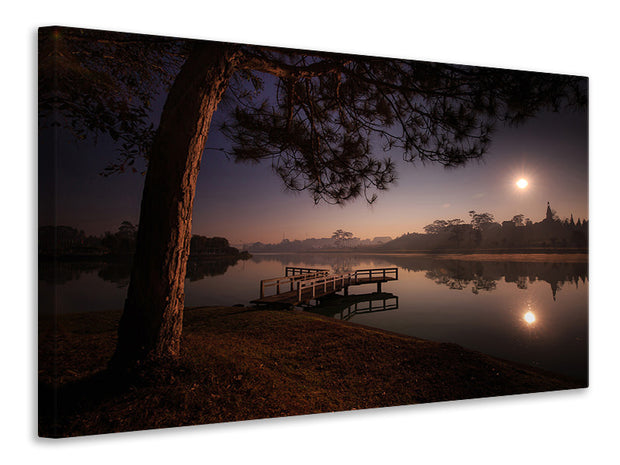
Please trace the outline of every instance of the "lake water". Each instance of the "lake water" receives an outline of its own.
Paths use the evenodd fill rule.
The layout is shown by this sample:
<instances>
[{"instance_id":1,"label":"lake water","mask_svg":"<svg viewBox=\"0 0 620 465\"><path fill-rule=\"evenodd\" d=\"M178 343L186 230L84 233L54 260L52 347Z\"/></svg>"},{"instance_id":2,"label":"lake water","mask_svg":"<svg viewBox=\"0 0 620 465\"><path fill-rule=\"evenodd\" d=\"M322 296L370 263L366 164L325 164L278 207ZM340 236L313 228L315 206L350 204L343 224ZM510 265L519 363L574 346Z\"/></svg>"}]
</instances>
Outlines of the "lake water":
<instances>
[{"instance_id":1,"label":"lake water","mask_svg":"<svg viewBox=\"0 0 620 465\"><path fill-rule=\"evenodd\" d=\"M195 265L189 269L186 284L186 306L247 304L258 297L260 280L284 275L285 266L324 268L339 272L370 268L399 267L399 280L382 284L382 291L393 295L372 301L369 295L347 305L333 301L315 310L336 318L430 340L455 343L470 349L585 380L588 372L588 265L567 255L565 261L548 259L543 256L477 260L451 259L420 255L362 255L326 254L256 254L252 259L231 264L226 262ZM39 308L42 313L50 313L54 305L59 312L66 313L122 309L128 283L130 267L126 264L78 263L61 263L55 270L48 262L39 265ZM370 294L377 290L375 284L350 287L350 294Z\"/></svg>"}]
</instances>

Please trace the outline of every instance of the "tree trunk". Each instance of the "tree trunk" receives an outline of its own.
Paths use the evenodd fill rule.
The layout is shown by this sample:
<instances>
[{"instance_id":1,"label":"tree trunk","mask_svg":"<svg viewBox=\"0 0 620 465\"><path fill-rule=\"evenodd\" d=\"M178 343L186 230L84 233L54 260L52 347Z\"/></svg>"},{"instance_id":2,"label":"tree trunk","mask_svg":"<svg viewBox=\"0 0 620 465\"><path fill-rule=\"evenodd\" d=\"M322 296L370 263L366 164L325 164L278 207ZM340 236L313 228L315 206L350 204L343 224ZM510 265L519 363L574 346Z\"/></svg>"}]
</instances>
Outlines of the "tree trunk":
<instances>
[{"instance_id":1,"label":"tree trunk","mask_svg":"<svg viewBox=\"0 0 620 465\"><path fill-rule=\"evenodd\" d=\"M168 95L150 155L143 193L135 256L124 310L119 327L117 349L111 364L115 367L132 367L147 359L173 358L179 356L184 304L184 284L191 236L192 214L197 176L212 117L234 71L237 50L232 46L197 42L179 73Z\"/></svg>"}]
</instances>

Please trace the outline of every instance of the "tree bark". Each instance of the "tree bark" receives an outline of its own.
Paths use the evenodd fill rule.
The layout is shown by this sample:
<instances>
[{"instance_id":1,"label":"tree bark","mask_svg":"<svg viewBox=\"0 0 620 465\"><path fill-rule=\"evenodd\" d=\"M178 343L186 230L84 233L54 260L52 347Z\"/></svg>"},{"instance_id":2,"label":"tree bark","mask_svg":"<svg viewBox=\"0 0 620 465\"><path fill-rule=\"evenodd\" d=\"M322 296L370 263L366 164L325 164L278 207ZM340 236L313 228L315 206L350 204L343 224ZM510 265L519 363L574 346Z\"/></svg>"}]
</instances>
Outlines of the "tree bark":
<instances>
[{"instance_id":1,"label":"tree bark","mask_svg":"<svg viewBox=\"0 0 620 465\"><path fill-rule=\"evenodd\" d=\"M143 193L133 267L123 314L119 325L117 349L111 363L113 367L132 367L148 359L173 358L179 356L184 304L184 283L191 236L192 214L197 176L212 117L235 70L237 52L234 46L211 43L196 43L174 82L166 101L150 155Z\"/></svg>"}]
</instances>

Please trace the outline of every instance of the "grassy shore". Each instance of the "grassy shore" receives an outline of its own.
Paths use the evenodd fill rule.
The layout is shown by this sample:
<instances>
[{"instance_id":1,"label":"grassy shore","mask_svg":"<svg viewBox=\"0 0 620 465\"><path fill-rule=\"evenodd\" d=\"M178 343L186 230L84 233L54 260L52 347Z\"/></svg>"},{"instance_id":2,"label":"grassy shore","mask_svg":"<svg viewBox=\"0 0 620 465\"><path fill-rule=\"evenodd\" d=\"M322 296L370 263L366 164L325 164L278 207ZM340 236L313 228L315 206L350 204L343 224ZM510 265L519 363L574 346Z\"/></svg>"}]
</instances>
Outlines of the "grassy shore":
<instances>
[{"instance_id":1,"label":"grassy shore","mask_svg":"<svg viewBox=\"0 0 620 465\"><path fill-rule=\"evenodd\" d=\"M61 437L337 411L585 387L587 383L572 380L468 350L453 344L436 343L297 311L261 310L239 307L205 307L185 310L181 359L165 367L149 367L122 380L106 371L106 364L114 351L119 312L99 312L60 316L57 321L43 315L39 321L39 435L51 437Z\"/></svg>"}]
</instances>

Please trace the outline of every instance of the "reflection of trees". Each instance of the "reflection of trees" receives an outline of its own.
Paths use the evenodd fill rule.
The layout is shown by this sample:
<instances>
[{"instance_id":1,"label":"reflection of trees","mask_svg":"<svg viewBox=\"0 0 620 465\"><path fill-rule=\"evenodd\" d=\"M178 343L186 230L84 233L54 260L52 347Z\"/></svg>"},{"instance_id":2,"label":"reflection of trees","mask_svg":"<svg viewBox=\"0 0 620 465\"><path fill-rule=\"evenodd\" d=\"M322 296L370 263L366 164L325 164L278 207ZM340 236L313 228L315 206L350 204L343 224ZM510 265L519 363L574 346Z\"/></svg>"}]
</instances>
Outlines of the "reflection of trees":
<instances>
[{"instance_id":1,"label":"reflection of trees","mask_svg":"<svg viewBox=\"0 0 620 465\"><path fill-rule=\"evenodd\" d=\"M210 259L190 259L187 264L186 279L193 281L197 281L207 277L225 274L230 266L234 266L239 260L239 257L222 257L224 258Z\"/></svg>"},{"instance_id":2,"label":"reflection of trees","mask_svg":"<svg viewBox=\"0 0 620 465\"><path fill-rule=\"evenodd\" d=\"M65 262L39 261L39 279L50 284L58 285L79 279L83 273L92 272L97 272L98 277L105 281L113 283L121 288L128 287L132 265L131 260L120 260L107 262L93 261L69 261ZM186 278L195 281L211 276L223 275L230 266L234 266L240 259L239 257L225 257L227 258L192 259L188 260Z\"/></svg>"},{"instance_id":3,"label":"reflection of trees","mask_svg":"<svg viewBox=\"0 0 620 465\"><path fill-rule=\"evenodd\" d=\"M528 284L538 280L549 283L554 297L563 285L585 283L588 278L588 263L548 262L540 261L536 262L501 260L494 261L490 260L483 261L448 259L444 259L431 255L390 255L318 253L316 254L278 254L254 255L252 260L259 263L263 261L278 261L284 266L297 266L302 265L317 268L331 267L334 272L358 268L361 262L377 267L397 266L405 270L420 272L425 270L427 278L451 289L462 290L471 288L472 292L476 294L482 291L492 291L496 289L497 281L503 277L507 283L515 283L518 289L527 289Z\"/></svg>"},{"instance_id":4,"label":"reflection of trees","mask_svg":"<svg viewBox=\"0 0 620 465\"><path fill-rule=\"evenodd\" d=\"M488 279L481 277L477 277L479 278L474 279L472 283L472 293L477 294L482 290L487 291L491 291L496 289L496 281L492 279Z\"/></svg>"},{"instance_id":5,"label":"reflection of trees","mask_svg":"<svg viewBox=\"0 0 620 465\"><path fill-rule=\"evenodd\" d=\"M342 274L347 273L353 271L359 261L359 260L354 257L342 257L342 259L331 265L332 272L336 274Z\"/></svg>"},{"instance_id":6,"label":"reflection of trees","mask_svg":"<svg viewBox=\"0 0 620 465\"><path fill-rule=\"evenodd\" d=\"M427 279L432 280L438 284L447 286L451 289L460 290L464 289L468 284L469 280L464 279L454 276L450 275L447 270L441 269L428 270L425 275Z\"/></svg>"},{"instance_id":7,"label":"reflection of trees","mask_svg":"<svg viewBox=\"0 0 620 465\"><path fill-rule=\"evenodd\" d=\"M40 260L38 268L38 279L46 283L56 285L64 284L70 281L78 279L82 273L95 271L103 265L99 262L88 261L84 262L74 262L52 261Z\"/></svg>"},{"instance_id":8,"label":"reflection of trees","mask_svg":"<svg viewBox=\"0 0 620 465\"><path fill-rule=\"evenodd\" d=\"M554 298L563 285L584 283L588 277L588 263L546 262L529 262L500 260L496 261L479 261L444 259L440 259L429 256L417 256L413 257L395 256L390 260L399 267L412 271L426 271L426 277L441 285L445 285L451 289L463 290L471 283L472 287L472 292L476 294L483 290L492 292L496 287L496 282L503 277L507 283L515 283L519 289L527 289L529 283L539 280L549 283Z\"/></svg>"},{"instance_id":9,"label":"reflection of trees","mask_svg":"<svg viewBox=\"0 0 620 465\"><path fill-rule=\"evenodd\" d=\"M527 289L528 285L538 280L549 283L553 296L566 285L584 283L588 278L588 263L530 262L500 261L474 261L437 258L431 255L371 255L321 253L317 254L294 254L254 255L251 260L258 263L280 261L283 270L285 266L306 266L314 268L330 268L335 274L368 266L375 267L397 266L405 270L420 272L424 271L427 278L450 289L457 290L471 289L474 294L484 291L492 291L496 289L497 281L503 277L507 283L515 283L518 289ZM56 285L79 279L81 273L96 272L101 279L114 283L121 287L126 287L130 278L131 266L130 261L103 262L99 261L66 262L41 260L39 264L38 276L41 281ZM190 259L187 266L187 278L194 282L207 277L221 275L238 262L239 258L231 258Z\"/></svg>"},{"instance_id":10,"label":"reflection of trees","mask_svg":"<svg viewBox=\"0 0 620 465\"><path fill-rule=\"evenodd\" d=\"M190 258L187 264L187 268L186 277L191 281L196 281L211 276L215 276L224 274L230 266L235 265L239 259L231 257L230 258L196 259ZM115 283L120 287L126 287L129 283L131 271L131 262L118 263L109 263L102 267L99 272L99 277L106 281Z\"/></svg>"},{"instance_id":11,"label":"reflection of trees","mask_svg":"<svg viewBox=\"0 0 620 465\"><path fill-rule=\"evenodd\" d=\"M131 260L106 262L96 261L40 261L38 275L40 280L50 284L58 285L79 279L83 273L97 272L98 277L105 281L111 282L116 284L120 287L127 287L131 271Z\"/></svg>"},{"instance_id":12,"label":"reflection of trees","mask_svg":"<svg viewBox=\"0 0 620 465\"><path fill-rule=\"evenodd\" d=\"M131 271L132 262L128 261L120 261L118 262L105 263L98 272L98 276L105 281L111 282L115 284L120 288L128 287Z\"/></svg>"},{"instance_id":13,"label":"reflection of trees","mask_svg":"<svg viewBox=\"0 0 620 465\"><path fill-rule=\"evenodd\" d=\"M471 282L472 286L472 293L477 294L481 291L491 291L496 289L496 282L495 280L476 275L471 278L459 277L451 276L448 270L444 269L439 269L437 270L430 270L425 273L426 278L433 280L436 284L444 285L454 290L462 290L467 288Z\"/></svg>"},{"instance_id":14,"label":"reflection of trees","mask_svg":"<svg viewBox=\"0 0 620 465\"><path fill-rule=\"evenodd\" d=\"M284 266L305 266L313 268L329 268L335 273L343 272L358 268L360 261L375 267L382 267L393 266L389 256L366 254L326 253L300 253L268 254L260 254L254 253L251 260L257 263L278 261Z\"/></svg>"}]
</instances>

